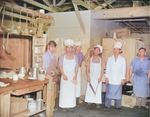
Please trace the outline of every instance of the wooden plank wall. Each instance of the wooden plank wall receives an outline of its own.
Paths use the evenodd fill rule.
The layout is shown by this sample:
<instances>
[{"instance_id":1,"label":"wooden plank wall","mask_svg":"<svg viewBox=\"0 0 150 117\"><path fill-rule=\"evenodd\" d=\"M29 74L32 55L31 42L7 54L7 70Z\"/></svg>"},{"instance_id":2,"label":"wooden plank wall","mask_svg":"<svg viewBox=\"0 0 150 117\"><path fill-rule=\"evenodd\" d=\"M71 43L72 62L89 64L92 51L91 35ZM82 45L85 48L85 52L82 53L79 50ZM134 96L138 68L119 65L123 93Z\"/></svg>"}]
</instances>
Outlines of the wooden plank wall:
<instances>
[{"instance_id":1,"label":"wooden plank wall","mask_svg":"<svg viewBox=\"0 0 150 117\"><path fill-rule=\"evenodd\" d=\"M12 68L13 71L15 71L15 70L20 68L21 67L26 67L26 68L32 64L30 64L31 62L31 49L30 45L31 41L31 37L27 37L21 36L23 37L19 36L21 37L15 36L10 36L10 37L8 41L8 46L7 48L8 52L11 52L11 55L7 55L4 51L3 54L4 58L5 58L7 59L2 59L3 57L0 58L1 60L0 68ZM0 42L2 43L0 43L2 46L3 40L2 42L3 39L1 34L0 37Z\"/></svg>"}]
</instances>

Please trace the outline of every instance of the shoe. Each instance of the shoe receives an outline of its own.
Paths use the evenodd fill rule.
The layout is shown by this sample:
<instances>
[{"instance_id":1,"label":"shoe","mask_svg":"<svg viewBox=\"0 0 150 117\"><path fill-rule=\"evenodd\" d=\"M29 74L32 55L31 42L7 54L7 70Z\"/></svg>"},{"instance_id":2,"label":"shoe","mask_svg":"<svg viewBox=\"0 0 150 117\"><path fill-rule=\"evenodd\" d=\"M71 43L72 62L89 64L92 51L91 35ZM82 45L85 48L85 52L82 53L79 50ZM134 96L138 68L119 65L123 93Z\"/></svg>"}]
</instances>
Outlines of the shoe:
<instances>
[{"instance_id":1,"label":"shoe","mask_svg":"<svg viewBox=\"0 0 150 117\"><path fill-rule=\"evenodd\" d=\"M141 108L139 107L141 106L135 106L132 108L137 109Z\"/></svg>"},{"instance_id":2,"label":"shoe","mask_svg":"<svg viewBox=\"0 0 150 117\"><path fill-rule=\"evenodd\" d=\"M146 110L150 108L147 106L141 106L141 109Z\"/></svg>"},{"instance_id":3,"label":"shoe","mask_svg":"<svg viewBox=\"0 0 150 117\"><path fill-rule=\"evenodd\" d=\"M73 108L69 108L68 110L69 112L73 112L75 110Z\"/></svg>"},{"instance_id":4,"label":"shoe","mask_svg":"<svg viewBox=\"0 0 150 117\"><path fill-rule=\"evenodd\" d=\"M121 108L115 108L120 111L121 111Z\"/></svg>"},{"instance_id":5,"label":"shoe","mask_svg":"<svg viewBox=\"0 0 150 117\"><path fill-rule=\"evenodd\" d=\"M110 109L107 107L105 107L104 110L107 111Z\"/></svg>"},{"instance_id":6,"label":"shoe","mask_svg":"<svg viewBox=\"0 0 150 117\"><path fill-rule=\"evenodd\" d=\"M64 112L66 112L68 110L65 108L61 110Z\"/></svg>"}]
</instances>

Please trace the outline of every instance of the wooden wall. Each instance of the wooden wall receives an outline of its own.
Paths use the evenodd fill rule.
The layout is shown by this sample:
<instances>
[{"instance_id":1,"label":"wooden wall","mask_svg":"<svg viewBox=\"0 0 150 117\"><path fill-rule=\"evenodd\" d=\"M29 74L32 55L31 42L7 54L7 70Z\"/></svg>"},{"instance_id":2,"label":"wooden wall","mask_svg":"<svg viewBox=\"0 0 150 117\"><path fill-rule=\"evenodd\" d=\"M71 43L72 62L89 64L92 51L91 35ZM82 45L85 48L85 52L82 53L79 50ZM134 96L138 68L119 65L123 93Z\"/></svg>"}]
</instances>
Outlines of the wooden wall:
<instances>
[{"instance_id":1,"label":"wooden wall","mask_svg":"<svg viewBox=\"0 0 150 117\"><path fill-rule=\"evenodd\" d=\"M130 36L137 38L141 38L142 39L144 44L146 45L147 55L149 58L150 56L150 34L144 34L134 33Z\"/></svg>"},{"instance_id":2,"label":"wooden wall","mask_svg":"<svg viewBox=\"0 0 150 117\"><path fill-rule=\"evenodd\" d=\"M19 67L24 67L29 68L27 67L31 65L31 37L17 36L10 36L10 37L8 41L8 45L7 49L11 54L12 55L7 55L1 47L0 63L2 64L0 64L0 68L10 68L14 71L17 71L15 70L21 68ZM0 36L0 47L2 46L3 42L3 39L1 34Z\"/></svg>"}]
</instances>

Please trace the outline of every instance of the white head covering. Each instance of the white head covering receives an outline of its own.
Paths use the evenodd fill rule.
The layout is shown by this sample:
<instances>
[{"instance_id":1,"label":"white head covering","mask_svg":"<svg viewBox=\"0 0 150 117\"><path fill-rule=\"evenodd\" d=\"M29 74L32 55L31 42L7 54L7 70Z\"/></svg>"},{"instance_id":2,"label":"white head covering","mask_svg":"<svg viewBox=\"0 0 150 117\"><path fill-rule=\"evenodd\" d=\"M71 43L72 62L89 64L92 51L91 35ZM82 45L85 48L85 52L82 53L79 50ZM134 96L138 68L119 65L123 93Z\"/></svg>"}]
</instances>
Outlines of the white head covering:
<instances>
[{"instance_id":1,"label":"white head covering","mask_svg":"<svg viewBox=\"0 0 150 117\"><path fill-rule=\"evenodd\" d=\"M118 41L114 44L114 48L120 48L121 50L122 44L122 43Z\"/></svg>"},{"instance_id":2,"label":"white head covering","mask_svg":"<svg viewBox=\"0 0 150 117\"><path fill-rule=\"evenodd\" d=\"M76 43L75 41L75 46L82 46L82 42L78 41Z\"/></svg>"},{"instance_id":3,"label":"white head covering","mask_svg":"<svg viewBox=\"0 0 150 117\"><path fill-rule=\"evenodd\" d=\"M66 39L68 40L65 40L64 45L67 46L69 45L74 46L74 41L70 39Z\"/></svg>"},{"instance_id":4,"label":"white head covering","mask_svg":"<svg viewBox=\"0 0 150 117\"><path fill-rule=\"evenodd\" d=\"M100 49L101 52L100 53L104 52L103 51L103 49L101 45L97 45L96 44L95 49L96 47Z\"/></svg>"}]
</instances>

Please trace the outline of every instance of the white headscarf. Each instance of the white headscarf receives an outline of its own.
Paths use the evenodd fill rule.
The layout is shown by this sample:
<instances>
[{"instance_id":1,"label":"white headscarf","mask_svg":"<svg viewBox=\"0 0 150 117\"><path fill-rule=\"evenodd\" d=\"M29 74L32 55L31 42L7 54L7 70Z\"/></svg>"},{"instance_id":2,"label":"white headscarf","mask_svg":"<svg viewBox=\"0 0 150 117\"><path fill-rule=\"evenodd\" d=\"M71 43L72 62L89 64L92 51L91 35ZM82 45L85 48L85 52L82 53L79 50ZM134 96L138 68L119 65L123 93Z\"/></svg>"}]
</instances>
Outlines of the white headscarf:
<instances>
[{"instance_id":1,"label":"white headscarf","mask_svg":"<svg viewBox=\"0 0 150 117\"><path fill-rule=\"evenodd\" d=\"M77 41L76 43L75 41L75 46L82 46L82 42Z\"/></svg>"},{"instance_id":2,"label":"white headscarf","mask_svg":"<svg viewBox=\"0 0 150 117\"><path fill-rule=\"evenodd\" d=\"M74 46L74 41L70 39L66 39L68 40L65 40L64 45L67 46L69 45Z\"/></svg>"},{"instance_id":3,"label":"white headscarf","mask_svg":"<svg viewBox=\"0 0 150 117\"><path fill-rule=\"evenodd\" d=\"M118 41L114 44L114 48L120 48L121 50L122 44L122 43Z\"/></svg>"},{"instance_id":4,"label":"white headscarf","mask_svg":"<svg viewBox=\"0 0 150 117\"><path fill-rule=\"evenodd\" d=\"M100 49L101 52L100 53L104 52L103 51L103 47L101 45L97 45L96 44L95 49L96 47Z\"/></svg>"}]
</instances>

